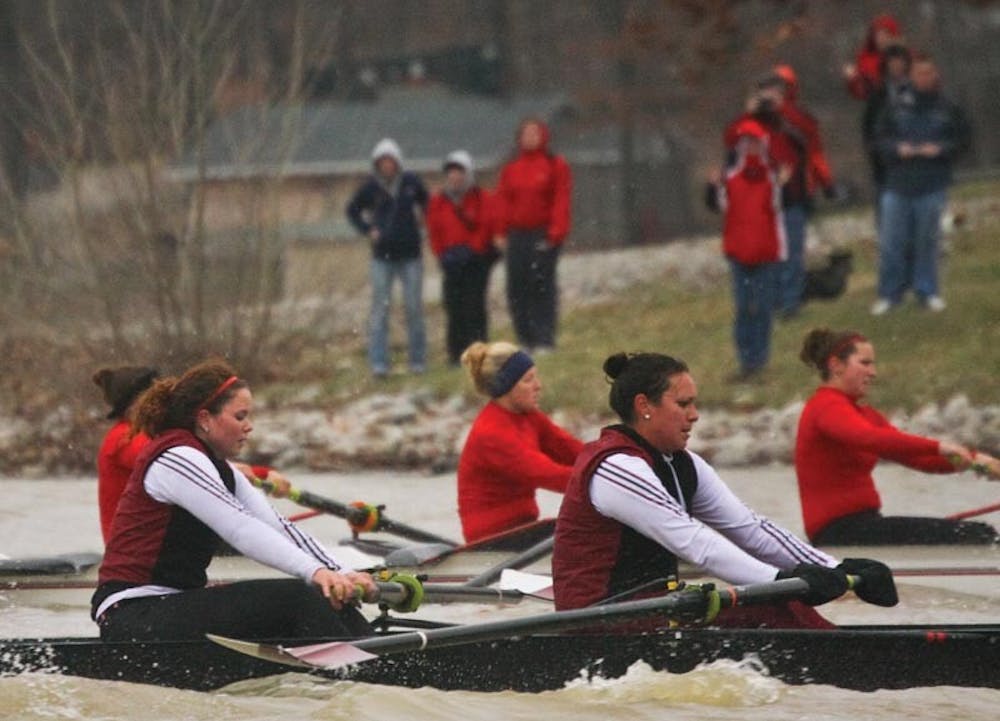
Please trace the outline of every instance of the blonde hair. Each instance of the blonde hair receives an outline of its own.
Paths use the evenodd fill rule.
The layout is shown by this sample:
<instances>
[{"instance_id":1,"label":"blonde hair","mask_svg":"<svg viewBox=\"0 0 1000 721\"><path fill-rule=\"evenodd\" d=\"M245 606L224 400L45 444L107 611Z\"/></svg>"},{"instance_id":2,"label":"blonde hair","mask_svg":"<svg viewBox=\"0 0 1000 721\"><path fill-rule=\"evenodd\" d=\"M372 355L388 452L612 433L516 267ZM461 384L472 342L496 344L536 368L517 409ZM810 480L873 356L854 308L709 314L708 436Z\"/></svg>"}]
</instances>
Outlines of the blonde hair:
<instances>
[{"instance_id":1,"label":"blonde hair","mask_svg":"<svg viewBox=\"0 0 1000 721\"><path fill-rule=\"evenodd\" d=\"M477 391L490 397L494 381L499 370L508 359L519 351L518 347L510 342L500 341L489 343L478 341L468 347L462 354L460 361L465 368Z\"/></svg>"}]
</instances>

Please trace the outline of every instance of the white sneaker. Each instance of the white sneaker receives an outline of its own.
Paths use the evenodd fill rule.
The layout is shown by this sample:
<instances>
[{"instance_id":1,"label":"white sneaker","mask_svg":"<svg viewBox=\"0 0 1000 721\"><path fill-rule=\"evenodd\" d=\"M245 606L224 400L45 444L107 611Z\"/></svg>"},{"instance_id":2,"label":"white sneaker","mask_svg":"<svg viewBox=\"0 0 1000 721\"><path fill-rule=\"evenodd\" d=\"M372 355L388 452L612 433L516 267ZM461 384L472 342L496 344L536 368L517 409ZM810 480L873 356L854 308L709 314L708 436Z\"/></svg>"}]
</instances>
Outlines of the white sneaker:
<instances>
[{"instance_id":1,"label":"white sneaker","mask_svg":"<svg viewBox=\"0 0 1000 721\"><path fill-rule=\"evenodd\" d=\"M947 306L945 300L939 296L934 295L927 298L925 304L930 311L937 312L943 311Z\"/></svg>"},{"instance_id":2,"label":"white sneaker","mask_svg":"<svg viewBox=\"0 0 1000 721\"><path fill-rule=\"evenodd\" d=\"M888 300L880 297L870 308L870 313L875 316L879 316L884 314L890 310L893 304Z\"/></svg>"}]
</instances>

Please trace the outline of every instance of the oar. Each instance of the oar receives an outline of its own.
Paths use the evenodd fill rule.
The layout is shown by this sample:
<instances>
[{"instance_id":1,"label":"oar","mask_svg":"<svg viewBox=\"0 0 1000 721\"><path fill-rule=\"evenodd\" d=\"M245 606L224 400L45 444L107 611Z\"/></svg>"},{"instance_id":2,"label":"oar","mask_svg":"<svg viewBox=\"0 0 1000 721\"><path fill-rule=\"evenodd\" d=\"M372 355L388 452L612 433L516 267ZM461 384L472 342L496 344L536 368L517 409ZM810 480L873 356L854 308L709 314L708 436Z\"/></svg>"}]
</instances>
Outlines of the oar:
<instances>
[{"instance_id":1,"label":"oar","mask_svg":"<svg viewBox=\"0 0 1000 721\"><path fill-rule=\"evenodd\" d=\"M361 529L368 531L383 531L414 541L445 544L456 547L456 543L435 534L386 518L382 513L382 508L365 504L347 505L332 499L293 487L287 493L288 499L302 506L322 511L346 520L356 533ZM252 482L267 493L272 493L274 486L268 481L252 477Z\"/></svg>"},{"instance_id":2,"label":"oar","mask_svg":"<svg viewBox=\"0 0 1000 721\"><path fill-rule=\"evenodd\" d=\"M209 634L209 639L232 650L290 666L336 668L373 659L381 655L491 641L527 635L569 630L605 624L616 624L626 620L655 616L666 619L703 618L716 610L746 605L780 602L802 597L809 592L808 583L801 578L789 578L765 583L730 587L718 590L712 587L695 588L691 587L660 597L547 613L519 618L370 637L347 642L331 642L294 647L241 641Z\"/></svg>"},{"instance_id":3,"label":"oar","mask_svg":"<svg viewBox=\"0 0 1000 721\"><path fill-rule=\"evenodd\" d=\"M500 578L503 572L508 569L519 570L551 552L554 544L554 536L542 541L509 559L493 566L466 582L464 586L473 587L479 587L488 586Z\"/></svg>"},{"instance_id":4,"label":"oar","mask_svg":"<svg viewBox=\"0 0 1000 721\"><path fill-rule=\"evenodd\" d=\"M416 576L401 574L391 574L388 581L375 581L378 592L377 602L384 605L397 612L408 613L415 611L423 603L443 604L452 603L518 603L530 595L514 589L488 588L473 588L450 584L422 583Z\"/></svg>"},{"instance_id":5,"label":"oar","mask_svg":"<svg viewBox=\"0 0 1000 721\"><path fill-rule=\"evenodd\" d=\"M952 514L945 517L950 520L960 520L987 514L996 511L1000 511L1000 503L995 503L986 506Z\"/></svg>"}]
</instances>

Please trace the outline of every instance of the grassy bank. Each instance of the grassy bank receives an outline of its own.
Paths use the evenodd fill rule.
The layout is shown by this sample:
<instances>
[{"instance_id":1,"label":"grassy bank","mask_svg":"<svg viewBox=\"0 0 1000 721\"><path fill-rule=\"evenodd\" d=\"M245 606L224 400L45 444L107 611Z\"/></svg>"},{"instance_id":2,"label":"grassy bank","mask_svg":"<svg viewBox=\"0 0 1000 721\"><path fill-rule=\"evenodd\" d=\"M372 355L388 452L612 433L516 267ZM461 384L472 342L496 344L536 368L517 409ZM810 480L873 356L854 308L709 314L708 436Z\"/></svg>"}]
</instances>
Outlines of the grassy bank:
<instances>
[{"instance_id":1,"label":"grassy bank","mask_svg":"<svg viewBox=\"0 0 1000 721\"><path fill-rule=\"evenodd\" d=\"M816 376L796 358L804 335L815 326L858 330L874 340L880 377L871 402L884 409L913 410L928 402L946 400L956 393L966 393L976 404L1000 403L1000 203L997 184L980 184L957 189L953 205L967 220L946 241L948 252L942 263L942 286L949 307L942 313L928 313L910 300L882 317L872 317L867 310L874 298L876 250L871 236L854 242L855 266L846 294L833 302L811 302L797 319L775 324L771 363L762 381L751 385L735 385L725 382L736 366L731 334L732 304L728 284L706 292L684 291L666 275L600 305L563 309L557 353L537 359L545 384L544 403L547 408L601 414L606 412L606 386L600 370L604 357L617 350L655 350L682 357L694 371L703 407L745 407L778 406L806 397L816 383ZM434 338L433 369L419 381L405 377L391 379L384 387L393 390L424 383L443 395L468 386L459 371L442 367L439 338ZM370 392L378 386L358 373L364 366L360 346L350 363L328 380L327 391L342 399ZM440 309L432 309L429 326L441 328ZM511 338L509 327L497 327L495 338Z\"/></svg>"}]
</instances>

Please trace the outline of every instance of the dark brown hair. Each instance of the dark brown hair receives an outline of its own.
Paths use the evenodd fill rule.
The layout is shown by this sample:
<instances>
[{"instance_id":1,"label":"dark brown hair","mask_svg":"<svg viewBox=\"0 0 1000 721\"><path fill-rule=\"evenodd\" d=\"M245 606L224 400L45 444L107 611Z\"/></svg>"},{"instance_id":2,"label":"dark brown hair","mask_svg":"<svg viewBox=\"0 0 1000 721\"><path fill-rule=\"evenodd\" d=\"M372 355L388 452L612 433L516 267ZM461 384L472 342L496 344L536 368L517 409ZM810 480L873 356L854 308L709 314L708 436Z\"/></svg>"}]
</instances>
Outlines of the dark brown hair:
<instances>
[{"instance_id":1,"label":"dark brown hair","mask_svg":"<svg viewBox=\"0 0 1000 721\"><path fill-rule=\"evenodd\" d=\"M168 377L157 380L138 400L133 425L139 430L152 437L171 429L193 430L197 413L203 408L213 414L217 413L233 396L238 390L249 387L243 379L229 380L237 375L233 368L223 359L209 359L190 368L181 377Z\"/></svg>"},{"instance_id":2,"label":"dark brown hair","mask_svg":"<svg viewBox=\"0 0 1000 721\"><path fill-rule=\"evenodd\" d=\"M634 400L637 395L642 394L656 404L670 385L670 377L679 373L688 372L688 367L683 361L663 354L646 352L632 353L619 352L608 357L603 364L603 370L611 387L609 394L609 404L624 423L632 423L635 419Z\"/></svg>"},{"instance_id":3,"label":"dark brown hair","mask_svg":"<svg viewBox=\"0 0 1000 721\"><path fill-rule=\"evenodd\" d=\"M798 357L807 365L814 367L819 371L821 379L825 381L830 378L829 360L835 357L842 361L846 361L857 349L857 344L861 342L868 342L866 337L856 331L835 331L825 328L817 328L810 331L806 336Z\"/></svg>"}]
</instances>

